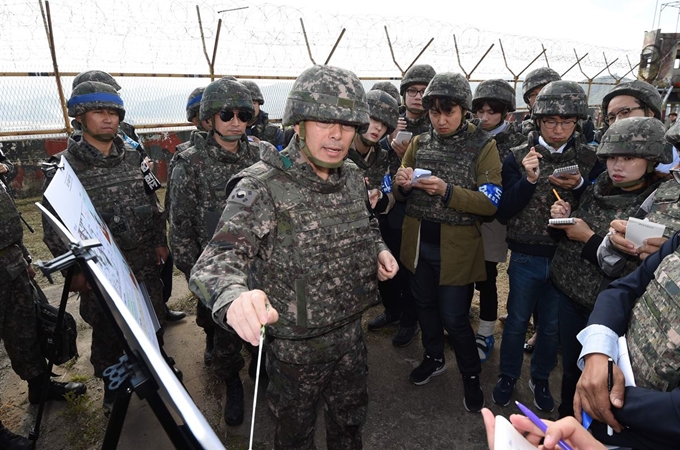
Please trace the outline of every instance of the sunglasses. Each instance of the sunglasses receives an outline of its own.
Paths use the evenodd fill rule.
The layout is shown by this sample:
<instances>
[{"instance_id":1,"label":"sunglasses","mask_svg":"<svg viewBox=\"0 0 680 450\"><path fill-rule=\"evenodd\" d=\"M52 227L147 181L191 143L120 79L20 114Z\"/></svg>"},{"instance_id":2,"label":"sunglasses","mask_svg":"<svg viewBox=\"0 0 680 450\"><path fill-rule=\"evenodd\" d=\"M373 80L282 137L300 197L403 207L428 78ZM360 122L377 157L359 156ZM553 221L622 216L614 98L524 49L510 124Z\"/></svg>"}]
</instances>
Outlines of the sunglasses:
<instances>
[{"instance_id":1,"label":"sunglasses","mask_svg":"<svg viewBox=\"0 0 680 450\"><path fill-rule=\"evenodd\" d=\"M670 169L670 171L669 171L672 175L676 182L680 184L680 169Z\"/></svg>"},{"instance_id":2,"label":"sunglasses","mask_svg":"<svg viewBox=\"0 0 680 450\"><path fill-rule=\"evenodd\" d=\"M233 119L235 115L233 110L222 110L219 115L221 120L225 122L229 122ZM241 122L249 122L253 117L253 113L246 111L238 111L236 115Z\"/></svg>"}]
</instances>

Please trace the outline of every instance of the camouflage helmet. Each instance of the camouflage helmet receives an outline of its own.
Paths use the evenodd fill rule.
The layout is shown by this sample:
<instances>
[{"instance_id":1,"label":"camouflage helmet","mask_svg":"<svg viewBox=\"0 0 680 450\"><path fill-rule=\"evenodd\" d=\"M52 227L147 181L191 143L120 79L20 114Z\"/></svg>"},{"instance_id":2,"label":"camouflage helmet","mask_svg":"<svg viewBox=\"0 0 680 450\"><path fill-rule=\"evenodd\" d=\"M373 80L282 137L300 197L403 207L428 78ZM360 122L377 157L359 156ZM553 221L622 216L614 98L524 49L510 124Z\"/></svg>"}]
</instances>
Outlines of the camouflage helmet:
<instances>
[{"instance_id":1,"label":"camouflage helmet","mask_svg":"<svg viewBox=\"0 0 680 450\"><path fill-rule=\"evenodd\" d=\"M357 127L359 133L365 133L369 123L369 110L364 89L361 82L355 74L349 70L331 66L315 65L303 71L297 78L288 95L283 114L283 126L294 125L303 121L310 121L340 123Z\"/></svg>"},{"instance_id":2,"label":"camouflage helmet","mask_svg":"<svg viewBox=\"0 0 680 450\"><path fill-rule=\"evenodd\" d=\"M117 111L120 123L124 120L125 112L123 101L114 88L108 84L102 82L92 81L86 81L77 85L73 90L67 104L69 117L76 117L88 111L101 109Z\"/></svg>"},{"instance_id":3,"label":"camouflage helmet","mask_svg":"<svg viewBox=\"0 0 680 450\"><path fill-rule=\"evenodd\" d=\"M524 102L528 105L529 103L529 93L537 87L544 86L554 81L560 81L561 79L560 75L555 71L548 67L540 67L528 73L523 81L522 90Z\"/></svg>"},{"instance_id":4,"label":"camouflage helmet","mask_svg":"<svg viewBox=\"0 0 680 450\"><path fill-rule=\"evenodd\" d=\"M186 107L187 121L191 122L194 117L198 116L199 111L202 97L205 88L200 87L193 90L189 96L187 102Z\"/></svg>"},{"instance_id":5,"label":"camouflage helmet","mask_svg":"<svg viewBox=\"0 0 680 450\"><path fill-rule=\"evenodd\" d=\"M602 104L602 111L607 115L608 106L612 99L618 96L625 95L634 97L653 112L655 118L661 119L661 111L663 100L657 89L649 83L639 80L635 80L631 82L621 83L616 86L608 93L604 96Z\"/></svg>"},{"instance_id":6,"label":"camouflage helmet","mask_svg":"<svg viewBox=\"0 0 680 450\"><path fill-rule=\"evenodd\" d=\"M384 91L376 89L374 89L366 93L367 102L370 110L369 114L370 118L374 119L381 122L387 126L387 134L392 133L396 128L399 114L397 101L388 93Z\"/></svg>"},{"instance_id":7,"label":"camouflage helmet","mask_svg":"<svg viewBox=\"0 0 680 450\"><path fill-rule=\"evenodd\" d=\"M398 106L401 106L401 96L396 86L392 83L388 81L384 81L382 82L378 82L374 84L371 90L380 90L385 92L392 96L397 102Z\"/></svg>"},{"instance_id":8,"label":"camouflage helmet","mask_svg":"<svg viewBox=\"0 0 680 450\"><path fill-rule=\"evenodd\" d=\"M237 109L254 114L254 109L250 91L241 83L226 78L222 78L211 83L205 88L200 103L199 120L202 121L211 119L216 114L225 109Z\"/></svg>"},{"instance_id":9,"label":"camouflage helmet","mask_svg":"<svg viewBox=\"0 0 680 450\"><path fill-rule=\"evenodd\" d=\"M425 64L421 65L415 65L408 69L402 78L399 90L401 95L405 95L406 91L410 86L418 84L428 85L435 75L436 73L432 66Z\"/></svg>"},{"instance_id":10,"label":"camouflage helmet","mask_svg":"<svg viewBox=\"0 0 680 450\"><path fill-rule=\"evenodd\" d=\"M672 147L667 145L665 138L666 130L662 122L652 117L633 117L619 120L612 124L603 136L601 143L597 150L597 156L603 160L610 156L619 155L643 158L653 162L668 163L672 162Z\"/></svg>"},{"instance_id":11,"label":"camouflage helmet","mask_svg":"<svg viewBox=\"0 0 680 450\"><path fill-rule=\"evenodd\" d=\"M676 123L671 126L666 133L665 136L666 141L677 148L680 148L680 121L676 121Z\"/></svg>"},{"instance_id":12,"label":"camouflage helmet","mask_svg":"<svg viewBox=\"0 0 680 450\"><path fill-rule=\"evenodd\" d=\"M107 84L112 87L117 91L120 91L121 87L109 73L99 70L90 70L79 73L74 79L72 83L72 89L74 89L83 82L88 81L94 81L101 82Z\"/></svg>"},{"instance_id":13,"label":"camouflage helmet","mask_svg":"<svg viewBox=\"0 0 680 450\"><path fill-rule=\"evenodd\" d=\"M259 86L255 82L247 80L242 80L244 81L240 81L249 91L251 95L253 102L257 102L261 105L265 104L263 95Z\"/></svg>"},{"instance_id":14,"label":"camouflage helmet","mask_svg":"<svg viewBox=\"0 0 680 450\"><path fill-rule=\"evenodd\" d=\"M571 81L554 81L546 85L540 92L536 98L532 111L532 117L547 116L561 116L576 117L586 120L588 113L587 97L584 90L578 83Z\"/></svg>"},{"instance_id":15,"label":"camouflage helmet","mask_svg":"<svg viewBox=\"0 0 680 450\"><path fill-rule=\"evenodd\" d=\"M477 103L477 101L495 100L503 104L507 108L507 112L515 111L516 107L515 92L514 88L507 82L501 79L494 79L481 82L476 89L473 98L473 103Z\"/></svg>"},{"instance_id":16,"label":"camouflage helmet","mask_svg":"<svg viewBox=\"0 0 680 450\"><path fill-rule=\"evenodd\" d=\"M427 110L432 106L433 97L443 97L448 98L466 110L471 110L472 106L472 94L469 82L464 76L458 73L447 72L443 72L435 75L427 86L422 99L423 105Z\"/></svg>"}]
</instances>

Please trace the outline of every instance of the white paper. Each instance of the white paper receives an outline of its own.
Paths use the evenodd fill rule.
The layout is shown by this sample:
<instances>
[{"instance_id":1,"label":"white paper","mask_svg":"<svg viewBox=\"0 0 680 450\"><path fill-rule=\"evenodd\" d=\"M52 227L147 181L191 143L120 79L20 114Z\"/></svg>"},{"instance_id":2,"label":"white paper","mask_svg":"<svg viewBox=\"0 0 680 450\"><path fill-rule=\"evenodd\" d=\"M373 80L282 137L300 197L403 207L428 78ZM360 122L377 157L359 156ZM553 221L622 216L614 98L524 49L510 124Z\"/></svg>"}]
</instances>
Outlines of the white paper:
<instances>
[{"instance_id":1,"label":"white paper","mask_svg":"<svg viewBox=\"0 0 680 450\"><path fill-rule=\"evenodd\" d=\"M630 216L626 229L625 238L634 244L636 248L642 246L645 239L664 236L663 235L666 226L646 220L641 220Z\"/></svg>"},{"instance_id":2,"label":"white paper","mask_svg":"<svg viewBox=\"0 0 680 450\"><path fill-rule=\"evenodd\" d=\"M430 170L422 169L415 169L413 173L411 184L413 184L422 179L426 179L430 177L431 176L431 172Z\"/></svg>"},{"instance_id":3,"label":"white paper","mask_svg":"<svg viewBox=\"0 0 680 450\"><path fill-rule=\"evenodd\" d=\"M523 437L521 433L517 431L507 419L501 415L497 415L495 422L494 447L495 450L536 450L536 447L534 446Z\"/></svg>"}]
</instances>

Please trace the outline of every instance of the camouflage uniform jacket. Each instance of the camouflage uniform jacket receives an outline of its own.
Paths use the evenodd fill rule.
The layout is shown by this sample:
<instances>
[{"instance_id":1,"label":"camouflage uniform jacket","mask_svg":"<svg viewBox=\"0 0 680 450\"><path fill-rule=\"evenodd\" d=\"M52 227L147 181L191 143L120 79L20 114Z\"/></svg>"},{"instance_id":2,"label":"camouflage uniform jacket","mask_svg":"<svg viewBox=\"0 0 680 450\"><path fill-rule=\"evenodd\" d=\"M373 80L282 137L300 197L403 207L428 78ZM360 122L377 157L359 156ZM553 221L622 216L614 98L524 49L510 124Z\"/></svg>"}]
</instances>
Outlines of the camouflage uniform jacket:
<instances>
[{"instance_id":1,"label":"camouflage uniform jacket","mask_svg":"<svg viewBox=\"0 0 680 450\"><path fill-rule=\"evenodd\" d=\"M196 145L180 154L171 176L172 188L171 192L170 229L170 244L176 266L188 277L194 264L212 237L227 200L226 190L227 183L232 176L259 160L259 145L243 140L239 141L238 153L228 152L217 143L211 133L206 140L196 139Z\"/></svg>"},{"instance_id":2,"label":"camouflage uniform jacket","mask_svg":"<svg viewBox=\"0 0 680 450\"><path fill-rule=\"evenodd\" d=\"M114 239L134 273L141 280L155 275L155 248L167 246L164 212L155 194L145 194L143 175L140 170L140 154L126 145L118 135L114 140L110 155L106 157L83 139L79 141L69 138L67 149L51 158L50 162L57 163L63 155L72 167L91 199L94 206L113 234ZM43 219L44 242L55 256L65 253L67 249L48 223ZM47 171L44 189L49 185L54 172ZM49 207L48 202L44 198L42 203Z\"/></svg>"},{"instance_id":3,"label":"camouflage uniform jacket","mask_svg":"<svg viewBox=\"0 0 680 450\"><path fill-rule=\"evenodd\" d=\"M381 189L384 177L389 173L389 167L388 152L378 145L372 146L366 156L359 153L353 146L349 151L348 158L357 165L359 169L363 172L364 177L368 179L368 189Z\"/></svg>"},{"instance_id":4,"label":"camouflage uniform jacket","mask_svg":"<svg viewBox=\"0 0 680 450\"><path fill-rule=\"evenodd\" d=\"M171 198L172 176L172 172L178 160L180 154L193 146L197 146L199 142L204 141L207 137L207 132L199 130L192 130L189 141L184 142L176 146L175 152L172 157L168 166L164 207L168 215L171 210Z\"/></svg>"},{"instance_id":5,"label":"camouflage uniform jacket","mask_svg":"<svg viewBox=\"0 0 680 450\"><path fill-rule=\"evenodd\" d=\"M492 216L500 199L501 187L500 161L494 140L485 132L468 123L455 135L448 137L432 137L431 132L420 136L412 141L403 158L403 167L432 169L434 175L439 176L452 187L449 201L445 205L439 195L431 197L422 191L414 188L406 197L397 187L393 191L397 200L406 200L408 211L415 211L411 202L427 202L433 210L421 218L413 216L409 212L403 222L400 260L412 274L416 270L422 218L441 223L441 266L440 285L462 286L477 281L482 281L486 278L484 250L480 232L480 223L476 216ZM482 191L488 188L498 193L498 198L493 201ZM422 149L418 148L422 139L429 140ZM437 169L446 167L446 173L438 174Z\"/></svg>"},{"instance_id":6,"label":"camouflage uniform jacket","mask_svg":"<svg viewBox=\"0 0 680 450\"><path fill-rule=\"evenodd\" d=\"M666 226L664 233L664 237L668 238L676 232L680 230L680 185L672 179L661 184L654 194L654 201L652 205L651 210L647 216L650 221L662 224Z\"/></svg>"},{"instance_id":7,"label":"camouflage uniform jacket","mask_svg":"<svg viewBox=\"0 0 680 450\"><path fill-rule=\"evenodd\" d=\"M549 234L547 224L550 217L550 208L555 200L553 189L557 191L561 198L571 204L573 208L577 208L577 199L573 191L563 189L550 183L548 176L552 174L555 169L571 165L578 165L584 181L583 189L587 183L588 175L596 164L597 160L594 147L582 143L577 139L572 138L573 145L569 144L561 153L553 153L538 143L538 133L531 133L525 144L511 149L515 161L519 170L519 182L510 188L504 178L504 193L502 203L509 202L515 202L514 208L524 205L521 209L508 220L508 239L511 249L515 250L513 243L524 244L532 246L549 246L553 252L557 244ZM530 197L525 198L513 197L508 196L509 191L514 187L521 187L522 182L528 183L525 170L521 162L532 147L543 156L540 161L540 176ZM507 163L507 159L503 168L505 178Z\"/></svg>"},{"instance_id":8,"label":"camouflage uniform jacket","mask_svg":"<svg viewBox=\"0 0 680 450\"><path fill-rule=\"evenodd\" d=\"M18 173L18 169L16 165L11 162L0 149L0 163L5 165L7 168L7 172L0 174L0 181L5 183L6 187L10 189L10 195L11 193L11 188L10 184L15 177L16 177Z\"/></svg>"},{"instance_id":9,"label":"camouflage uniform jacket","mask_svg":"<svg viewBox=\"0 0 680 450\"><path fill-rule=\"evenodd\" d=\"M278 149L283 149L284 145L284 132L280 127L269 123L268 113L261 110L260 111L255 123L247 128L246 133L273 145Z\"/></svg>"},{"instance_id":10,"label":"camouflage uniform jacket","mask_svg":"<svg viewBox=\"0 0 680 450\"><path fill-rule=\"evenodd\" d=\"M215 322L226 328L225 317L228 305L242 293L254 289L262 289L279 313L279 321L267 327L269 336L290 339L306 339L324 335L358 319L363 311L376 301L376 256L387 248L381 239L377 220L366 210L367 192L360 172L353 163L346 161L341 168L333 170L326 181L318 177L301 152L296 139L280 154L272 146L264 145L261 149L262 161L234 177L228 185L234 186L215 234L192 270L190 289L212 310Z\"/></svg>"},{"instance_id":11,"label":"camouflage uniform jacket","mask_svg":"<svg viewBox=\"0 0 680 450\"><path fill-rule=\"evenodd\" d=\"M586 244L581 242L568 239L565 234L561 234L551 268L550 276L557 287L569 297L588 311L592 311L597 296L614 278L605 275L594 261L584 260L583 251ZM583 219L599 239L606 235L609 229L611 221L617 219L626 219L630 216L634 215L642 203L658 186L658 182L650 186L639 193L623 193L611 195L606 192L613 188L607 172L603 172L598 178L595 184L588 187L581 198L579 208L572 212L572 216ZM629 262L621 276L631 273L638 265L634 262Z\"/></svg>"},{"instance_id":12,"label":"camouflage uniform jacket","mask_svg":"<svg viewBox=\"0 0 680 450\"><path fill-rule=\"evenodd\" d=\"M19 214L13 199L6 185L0 180L0 261L2 265L0 272L0 284L5 284L10 282L26 271L27 261L31 261L28 251L23 243L23 232L22 225ZM0 301L8 300L10 299L0 299Z\"/></svg>"}]
</instances>

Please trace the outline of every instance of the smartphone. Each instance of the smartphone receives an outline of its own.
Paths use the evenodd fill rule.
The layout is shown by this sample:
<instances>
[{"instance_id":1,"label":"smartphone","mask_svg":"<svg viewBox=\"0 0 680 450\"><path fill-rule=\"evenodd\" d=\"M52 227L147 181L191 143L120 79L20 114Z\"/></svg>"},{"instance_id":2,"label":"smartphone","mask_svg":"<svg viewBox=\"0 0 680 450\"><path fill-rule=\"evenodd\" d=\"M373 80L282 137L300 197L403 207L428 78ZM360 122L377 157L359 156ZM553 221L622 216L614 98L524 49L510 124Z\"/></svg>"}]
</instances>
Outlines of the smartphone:
<instances>
[{"instance_id":1,"label":"smartphone","mask_svg":"<svg viewBox=\"0 0 680 450\"><path fill-rule=\"evenodd\" d=\"M412 137L412 133L408 131L403 131L403 130L398 132L396 137L395 140L400 143L402 143L406 142L406 143L410 142L410 141Z\"/></svg>"},{"instance_id":2,"label":"smartphone","mask_svg":"<svg viewBox=\"0 0 680 450\"><path fill-rule=\"evenodd\" d=\"M557 218L555 219L549 219L549 225L571 225L576 224L576 222L575 218Z\"/></svg>"},{"instance_id":3,"label":"smartphone","mask_svg":"<svg viewBox=\"0 0 680 450\"><path fill-rule=\"evenodd\" d=\"M422 169L415 169L413 173L412 180L411 184L413 184L420 180L427 179L431 178L431 172L430 170Z\"/></svg>"},{"instance_id":4,"label":"smartphone","mask_svg":"<svg viewBox=\"0 0 680 450\"><path fill-rule=\"evenodd\" d=\"M567 174L574 175L580 172L578 165L570 165L572 166L568 166L560 168L555 169L552 176L559 177L564 174Z\"/></svg>"}]
</instances>

